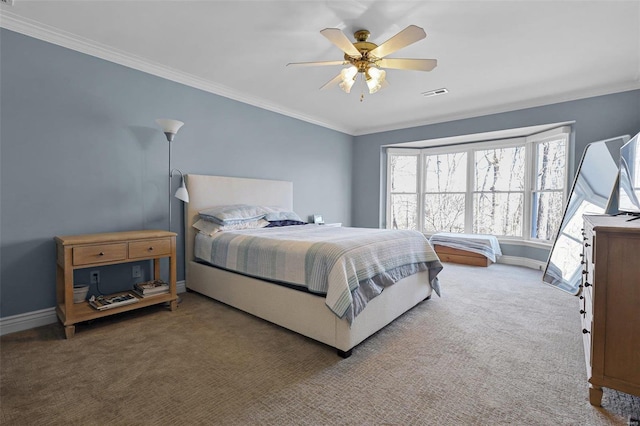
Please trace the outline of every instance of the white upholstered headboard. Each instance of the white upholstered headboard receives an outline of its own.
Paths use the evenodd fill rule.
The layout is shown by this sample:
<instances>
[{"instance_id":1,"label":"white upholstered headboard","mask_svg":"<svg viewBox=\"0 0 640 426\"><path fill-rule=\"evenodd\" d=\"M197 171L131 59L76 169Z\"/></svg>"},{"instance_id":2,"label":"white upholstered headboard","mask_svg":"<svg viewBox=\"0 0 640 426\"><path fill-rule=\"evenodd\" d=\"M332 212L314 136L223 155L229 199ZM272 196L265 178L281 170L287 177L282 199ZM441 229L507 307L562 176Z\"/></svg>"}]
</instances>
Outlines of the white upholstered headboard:
<instances>
[{"instance_id":1,"label":"white upholstered headboard","mask_svg":"<svg viewBox=\"0 0 640 426\"><path fill-rule=\"evenodd\" d=\"M278 206L293 210L293 182L283 181L255 179L202 175L188 174L185 179L189 195L190 202L185 204L185 263L188 271L188 263L192 261L195 236L198 231L192 226L198 219L198 211L216 206L238 204L247 204L271 206Z\"/></svg>"}]
</instances>

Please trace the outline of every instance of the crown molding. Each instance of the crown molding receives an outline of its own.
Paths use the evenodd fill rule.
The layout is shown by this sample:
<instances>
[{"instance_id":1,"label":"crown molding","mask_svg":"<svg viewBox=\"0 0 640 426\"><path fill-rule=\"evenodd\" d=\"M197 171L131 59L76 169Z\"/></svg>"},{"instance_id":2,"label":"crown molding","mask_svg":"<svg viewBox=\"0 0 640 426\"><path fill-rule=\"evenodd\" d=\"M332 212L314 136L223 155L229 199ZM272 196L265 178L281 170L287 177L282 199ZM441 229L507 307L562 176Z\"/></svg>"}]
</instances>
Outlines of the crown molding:
<instances>
[{"instance_id":1,"label":"crown molding","mask_svg":"<svg viewBox=\"0 0 640 426\"><path fill-rule=\"evenodd\" d=\"M566 93L493 107L482 108L433 117L427 120L417 120L363 129L347 128L323 121L246 94L238 92L226 86L214 83L191 74L180 71L78 36L33 20L28 19L8 11L3 7L0 14L0 27L47 42L149 74L269 111L353 136L359 136L472 118L577 100L627 91L640 89L640 80L619 83L611 85Z\"/></svg>"},{"instance_id":2,"label":"crown molding","mask_svg":"<svg viewBox=\"0 0 640 426\"><path fill-rule=\"evenodd\" d=\"M0 27L53 44L130 68L233 100L333 130L352 135L354 129L345 128L307 116L285 108L279 105L268 102L263 99L246 95L223 85L217 84L191 74L180 71L110 47L89 39L83 38L39 22L22 17L3 8L0 15Z\"/></svg>"},{"instance_id":3,"label":"crown molding","mask_svg":"<svg viewBox=\"0 0 640 426\"><path fill-rule=\"evenodd\" d=\"M366 129L356 129L352 136L360 136L429 125L472 118L544 106L594 97L635 90L640 90L640 80L637 81L625 82L566 93L507 104L495 107L491 107L465 111L454 114L443 115L426 120L418 120L400 123L392 126L369 127Z\"/></svg>"}]
</instances>

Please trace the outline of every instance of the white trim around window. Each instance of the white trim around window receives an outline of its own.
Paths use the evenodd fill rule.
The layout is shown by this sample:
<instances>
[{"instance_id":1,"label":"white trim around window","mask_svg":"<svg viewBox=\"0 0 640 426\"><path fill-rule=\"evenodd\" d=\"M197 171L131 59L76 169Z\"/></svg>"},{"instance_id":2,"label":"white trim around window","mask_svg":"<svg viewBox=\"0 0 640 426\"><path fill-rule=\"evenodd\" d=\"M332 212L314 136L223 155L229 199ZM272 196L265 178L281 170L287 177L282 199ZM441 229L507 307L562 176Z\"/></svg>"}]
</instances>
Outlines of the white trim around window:
<instances>
[{"instance_id":1,"label":"white trim around window","mask_svg":"<svg viewBox=\"0 0 640 426\"><path fill-rule=\"evenodd\" d=\"M387 185L386 196L386 227L391 227L392 219L392 212L391 199L393 194L414 195L416 200L416 228L425 232L424 215L425 180L424 175L425 160L428 156L466 152L466 181L464 221L464 233L473 233L473 195L479 191L474 191L475 153L482 150L499 149L521 146L525 148L525 171L522 191L509 190L510 193L522 192L524 196L521 235L497 235L507 240L530 242L535 244L548 245L549 240L532 238L533 224L533 197L535 193L554 193L562 192L562 202L565 203L569 187L568 176L571 165L570 156L573 151L572 147L571 126L559 126L559 127L528 136L488 141L425 148L421 149L388 147L386 151L387 156L386 181ZM537 152L539 144L559 139L564 140L564 177L562 181L563 186L552 189L537 189ZM406 193L392 192L391 173L392 167L391 156L416 156L415 185L416 192Z\"/></svg>"}]
</instances>

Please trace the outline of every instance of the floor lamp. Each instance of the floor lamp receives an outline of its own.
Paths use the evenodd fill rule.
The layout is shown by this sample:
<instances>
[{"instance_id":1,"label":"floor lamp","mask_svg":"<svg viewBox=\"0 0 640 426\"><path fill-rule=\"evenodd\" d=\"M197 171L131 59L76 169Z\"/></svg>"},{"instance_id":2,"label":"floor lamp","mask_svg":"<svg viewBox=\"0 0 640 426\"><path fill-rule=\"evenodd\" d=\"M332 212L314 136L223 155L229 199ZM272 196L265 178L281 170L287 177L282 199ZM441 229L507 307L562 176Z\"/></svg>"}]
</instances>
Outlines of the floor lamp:
<instances>
[{"instance_id":1,"label":"floor lamp","mask_svg":"<svg viewBox=\"0 0 640 426\"><path fill-rule=\"evenodd\" d=\"M167 139L169 146L169 179L168 192L169 214L169 225L168 230L171 231L171 217L172 219L171 199L172 179L175 171L181 175L181 184L174 196L187 204L189 201L189 196L186 187L183 173L178 169L172 169L171 164L172 141L173 141L175 135L184 124L183 122L171 119L157 119L156 122L162 129Z\"/></svg>"}]
</instances>

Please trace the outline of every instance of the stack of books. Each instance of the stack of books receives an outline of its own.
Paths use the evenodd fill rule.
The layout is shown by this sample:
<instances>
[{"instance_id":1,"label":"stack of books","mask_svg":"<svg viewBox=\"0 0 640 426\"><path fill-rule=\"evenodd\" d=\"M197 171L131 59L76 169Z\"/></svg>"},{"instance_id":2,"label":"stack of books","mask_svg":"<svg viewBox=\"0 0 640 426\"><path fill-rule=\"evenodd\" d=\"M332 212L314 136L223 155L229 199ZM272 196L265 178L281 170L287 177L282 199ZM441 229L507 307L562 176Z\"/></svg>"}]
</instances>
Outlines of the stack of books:
<instances>
[{"instance_id":1,"label":"stack of books","mask_svg":"<svg viewBox=\"0 0 640 426\"><path fill-rule=\"evenodd\" d=\"M94 308L100 310L104 310L113 308L138 302L139 299L132 293L126 293L122 294L110 295L92 296L89 300L89 304Z\"/></svg>"},{"instance_id":2,"label":"stack of books","mask_svg":"<svg viewBox=\"0 0 640 426\"><path fill-rule=\"evenodd\" d=\"M143 298L148 297L169 293L169 284L161 280L153 280L134 284L133 290L138 296Z\"/></svg>"}]
</instances>

